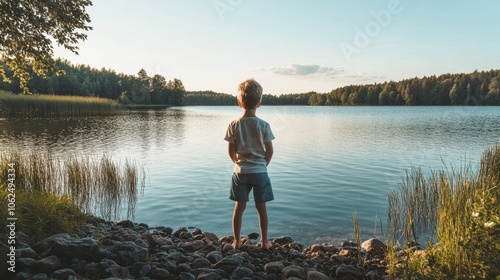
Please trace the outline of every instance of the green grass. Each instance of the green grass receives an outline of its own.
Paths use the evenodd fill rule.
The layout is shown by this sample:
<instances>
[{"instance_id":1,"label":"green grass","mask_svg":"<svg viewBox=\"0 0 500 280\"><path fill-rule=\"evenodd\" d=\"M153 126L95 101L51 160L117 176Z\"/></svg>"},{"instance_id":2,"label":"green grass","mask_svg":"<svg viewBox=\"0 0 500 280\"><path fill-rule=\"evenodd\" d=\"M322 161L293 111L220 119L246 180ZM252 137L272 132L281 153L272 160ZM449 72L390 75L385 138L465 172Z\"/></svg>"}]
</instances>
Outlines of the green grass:
<instances>
[{"instance_id":1,"label":"green grass","mask_svg":"<svg viewBox=\"0 0 500 280\"><path fill-rule=\"evenodd\" d=\"M0 117L25 116L45 116L49 115L60 116L104 115L115 114L120 112L121 105L117 102L109 99L96 97L71 96L49 95L37 95L15 94L4 91L0 91Z\"/></svg>"},{"instance_id":2,"label":"green grass","mask_svg":"<svg viewBox=\"0 0 500 280\"><path fill-rule=\"evenodd\" d=\"M500 274L500 204L500 146L497 145L485 151L477 171L473 171L470 165L449 168L432 173L426 178L421 169L412 169L403 180L399 188L390 193L389 198L388 231L390 248L401 243L405 245L418 241L428 241L424 257L416 248L405 246L400 258L396 258L393 251L389 252L389 271L398 278L413 279L449 279L478 278L491 278Z\"/></svg>"},{"instance_id":3,"label":"green grass","mask_svg":"<svg viewBox=\"0 0 500 280\"><path fill-rule=\"evenodd\" d=\"M64 160L55 158L51 154L37 151L25 152L8 151L0 153L0 162L1 192L2 201L7 202L9 165L15 170L16 217L18 218L18 229L37 239L58 232L74 232L76 226L86 221L86 217L90 213L108 220L118 218L125 210L128 217L132 217L138 194L143 193L145 182L145 174L143 169L127 160L123 164L113 161L109 156L95 157L73 155ZM0 219L5 221L7 217L6 208L0 212Z\"/></svg>"}]
</instances>

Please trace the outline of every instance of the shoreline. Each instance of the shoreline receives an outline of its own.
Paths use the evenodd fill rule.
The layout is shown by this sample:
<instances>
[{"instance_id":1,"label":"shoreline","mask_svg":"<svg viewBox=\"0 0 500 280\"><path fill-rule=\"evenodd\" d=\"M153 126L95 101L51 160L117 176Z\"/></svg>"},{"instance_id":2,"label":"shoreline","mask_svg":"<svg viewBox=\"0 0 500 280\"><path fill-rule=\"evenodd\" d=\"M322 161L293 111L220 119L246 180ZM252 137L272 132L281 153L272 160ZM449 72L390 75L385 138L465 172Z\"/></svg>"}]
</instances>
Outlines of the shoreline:
<instances>
[{"instance_id":1,"label":"shoreline","mask_svg":"<svg viewBox=\"0 0 500 280\"><path fill-rule=\"evenodd\" d=\"M270 250L263 250L256 246L259 233L251 233L242 238L243 244L239 250L234 250L231 245L232 236L221 237L197 228L191 231L184 227L175 230L165 226L150 227L143 223L135 223L129 220L110 222L97 218L92 218L74 237L66 233L59 233L32 244L28 243L29 237L22 233L17 234L16 265L15 279L99 279L115 278L124 279L259 279L267 280L295 278L304 280L311 279L390 279L386 272L387 266L383 251L384 245L380 240L372 239L363 242L360 256L357 247L353 241L346 241L339 245L329 244L314 244L308 247L294 241L292 237L286 236L270 239L271 246ZM6 277L13 276L11 271L7 271Z\"/></svg>"}]
</instances>

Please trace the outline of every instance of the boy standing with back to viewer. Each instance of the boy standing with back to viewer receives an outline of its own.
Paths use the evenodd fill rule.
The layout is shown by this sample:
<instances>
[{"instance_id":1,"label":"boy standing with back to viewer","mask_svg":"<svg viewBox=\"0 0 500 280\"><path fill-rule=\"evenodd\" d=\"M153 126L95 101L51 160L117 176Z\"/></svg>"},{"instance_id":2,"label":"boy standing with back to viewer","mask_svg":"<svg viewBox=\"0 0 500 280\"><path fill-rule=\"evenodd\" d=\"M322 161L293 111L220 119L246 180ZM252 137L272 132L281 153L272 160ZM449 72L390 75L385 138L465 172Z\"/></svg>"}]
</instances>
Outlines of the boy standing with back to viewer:
<instances>
[{"instance_id":1,"label":"boy standing with back to viewer","mask_svg":"<svg viewBox=\"0 0 500 280\"><path fill-rule=\"evenodd\" d=\"M241 83L238 88L237 103L244 113L241 117L231 122L228 128L224 139L229 142L228 148L229 156L235 164L229 198L235 201L232 223L233 235L234 235L233 248L238 250L241 246L241 236L242 218L246 205L249 200L249 193L253 190L255 204L258 214L261 238L260 247L263 249L269 249L270 245L268 241L268 220L266 202L273 200L274 198L270 180L267 171L267 166L270 162L273 154L272 140L275 139L268 123L256 116L256 110L260 107L262 98L262 89L261 85L251 78Z\"/></svg>"}]
</instances>

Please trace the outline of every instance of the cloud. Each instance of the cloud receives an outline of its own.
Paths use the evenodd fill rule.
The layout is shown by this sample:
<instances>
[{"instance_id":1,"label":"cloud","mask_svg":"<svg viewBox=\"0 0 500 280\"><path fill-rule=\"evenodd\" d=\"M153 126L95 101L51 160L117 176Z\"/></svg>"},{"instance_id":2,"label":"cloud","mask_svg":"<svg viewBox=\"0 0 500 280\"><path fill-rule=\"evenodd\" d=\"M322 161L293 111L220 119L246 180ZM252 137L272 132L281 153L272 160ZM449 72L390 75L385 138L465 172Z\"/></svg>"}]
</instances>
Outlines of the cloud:
<instances>
[{"instance_id":1,"label":"cloud","mask_svg":"<svg viewBox=\"0 0 500 280\"><path fill-rule=\"evenodd\" d=\"M385 76L369 75L365 73L350 73L352 74L347 74L339 76L339 78L349 79L353 79L357 81L369 81L385 79Z\"/></svg>"},{"instance_id":2,"label":"cloud","mask_svg":"<svg viewBox=\"0 0 500 280\"><path fill-rule=\"evenodd\" d=\"M333 77L344 70L342 68L324 67L319 65L311 64L291 64L286 67L274 67L267 70L274 74L282 75L305 76L329 76Z\"/></svg>"}]
</instances>

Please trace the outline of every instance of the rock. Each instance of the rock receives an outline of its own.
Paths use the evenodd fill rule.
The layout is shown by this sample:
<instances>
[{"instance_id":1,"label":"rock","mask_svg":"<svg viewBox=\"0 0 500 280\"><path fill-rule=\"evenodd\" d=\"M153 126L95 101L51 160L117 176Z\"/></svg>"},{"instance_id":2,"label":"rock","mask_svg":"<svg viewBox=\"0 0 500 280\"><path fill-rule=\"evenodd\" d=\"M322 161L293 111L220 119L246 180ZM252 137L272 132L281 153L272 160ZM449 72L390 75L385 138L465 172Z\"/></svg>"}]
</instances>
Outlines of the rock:
<instances>
[{"instance_id":1,"label":"rock","mask_svg":"<svg viewBox=\"0 0 500 280\"><path fill-rule=\"evenodd\" d=\"M108 257L113 260L120 265L125 266L131 265L136 262L146 262L148 258L148 249L139 246L132 242L128 241L120 244L111 246L107 248L109 253Z\"/></svg>"},{"instance_id":2,"label":"rock","mask_svg":"<svg viewBox=\"0 0 500 280\"><path fill-rule=\"evenodd\" d=\"M185 272L183 272L176 278L174 279L177 280L196 280L195 276L193 274Z\"/></svg>"},{"instance_id":3,"label":"rock","mask_svg":"<svg viewBox=\"0 0 500 280\"><path fill-rule=\"evenodd\" d=\"M223 256L221 252L219 251L211 251L213 252L209 252L206 256L206 259L211 262L210 263L214 264L218 262L223 259Z\"/></svg>"},{"instance_id":4,"label":"rock","mask_svg":"<svg viewBox=\"0 0 500 280\"><path fill-rule=\"evenodd\" d=\"M203 272L198 276L197 280L218 280L223 279L220 275L214 272L208 272L210 273Z\"/></svg>"},{"instance_id":5,"label":"rock","mask_svg":"<svg viewBox=\"0 0 500 280\"><path fill-rule=\"evenodd\" d=\"M165 269L160 268L156 268L156 269L151 270L148 275L151 279L167 279L170 275L169 271Z\"/></svg>"},{"instance_id":6,"label":"rock","mask_svg":"<svg viewBox=\"0 0 500 280\"><path fill-rule=\"evenodd\" d=\"M174 275L179 276L182 272L186 272L190 273L192 270L190 266L186 263L182 263L184 264L180 264L175 268L174 273Z\"/></svg>"},{"instance_id":7,"label":"rock","mask_svg":"<svg viewBox=\"0 0 500 280\"><path fill-rule=\"evenodd\" d=\"M119 267L119 265L114 261L110 259L103 259L98 263L94 263L96 262L86 264L84 270L85 268L85 273L89 275L91 277L98 277L102 272L108 268L115 267Z\"/></svg>"},{"instance_id":8,"label":"rock","mask_svg":"<svg viewBox=\"0 0 500 280\"><path fill-rule=\"evenodd\" d=\"M31 269L35 264L36 260L32 258L20 258L16 260L16 269L22 270L25 269Z\"/></svg>"},{"instance_id":9,"label":"rock","mask_svg":"<svg viewBox=\"0 0 500 280\"><path fill-rule=\"evenodd\" d=\"M17 280L25 280L30 278L31 276L32 275L27 272L19 272L15 274L17 275L12 279ZM6 278L8 279L9 279L11 278ZM5 279L5 278L1 278L4 279Z\"/></svg>"},{"instance_id":10,"label":"rock","mask_svg":"<svg viewBox=\"0 0 500 280\"><path fill-rule=\"evenodd\" d=\"M170 227L166 227L162 229L162 232L167 233L165 234L171 235L173 233L173 229Z\"/></svg>"},{"instance_id":11,"label":"rock","mask_svg":"<svg viewBox=\"0 0 500 280\"><path fill-rule=\"evenodd\" d=\"M192 266L194 268L210 268L212 263L207 259L205 258L200 258L193 261Z\"/></svg>"},{"instance_id":12,"label":"rock","mask_svg":"<svg viewBox=\"0 0 500 280\"><path fill-rule=\"evenodd\" d=\"M325 247L324 249L323 245L319 244L313 244L310 248L311 253L318 252L322 252L320 251L324 252L325 251Z\"/></svg>"},{"instance_id":13,"label":"rock","mask_svg":"<svg viewBox=\"0 0 500 280\"><path fill-rule=\"evenodd\" d=\"M284 236L282 237L281 237L274 239L274 242L280 245L284 245L294 242L292 238L288 236Z\"/></svg>"},{"instance_id":14,"label":"rock","mask_svg":"<svg viewBox=\"0 0 500 280\"><path fill-rule=\"evenodd\" d=\"M28 258L37 259L38 257L38 255L32 248L28 247L29 248L16 249L15 253L16 257L16 259L23 258Z\"/></svg>"},{"instance_id":15,"label":"rock","mask_svg":"<svg viewBox=\"0 0 500 280\"><path fill-rule=\"evenodd\" d=\"M19 231L17 231L16 234L16 242L19 243L23 243L28 244L30 243L29 236L23 232Z\"/></svg>"},{"instance_id":16,"label":"rock","mask_svg":"<svg viewBox=\"0 0 500 280\"><path fill-rule=\"evenodd\" d=\"M304 268L295 265L291 265L284 268L283 269L281 273L282 273L284 279L286 279L290 277L296 277L304 280L306 279L306 275L304 269Z\"/></svg>"},{"instance_id":17,"label":"rock","mask_svg":"<svg viewBox=\"0 0 500 280\"><path fill-rule=\"evenodd\" d=\"M49 256L35 262L35 268L38 270L49 274L55 271L55 270L62 269L63 267L61 260L56 256Z\"/></svg>"},{"instance_id":18,"label":"rock","mask_svg":"<svg viewBox=\"0 0 500 280\"><path fill-rule=\"evenodd\" d=\"M218 275L222 278L227 278L227 275L225 271L220 269L212 269L204 268L200 268L198 269L193 269L192 274L194 274L197 279L203 273L208 274L212 273L216 273Z\"/></svg>"},{"instance_id":19,"label":"rock","mask_svg":"<svg viewBox=\"0 0 500 280\"><path fill-rule=\"evenodd\" d=\"M127 228L134 228L135 226L133 222L129 220L120 220L116 222L116 225L121 226Z\"/></svg>"},{"instance_id":20,"label":"rock","mask_svg":"<svg viewBox=\"0 0 500 280\"><path fill-rule=\"evenodd\" d=\"M122 279L129 278L130 278L130 273L128 269L124 267L117 266L114 266L107 268L102 272L102 276L100 277L108 278L113 277Z\"/></svg>"},{"instance_id":21,"label":"rock","mask_svg":"<svg viewBox=\"0 0 500 280\"><path fill-rule=\"evenodd\" d=\"M329 244L324 244L326 245L323 245L324 250L328 253L333 254L337 253L338 251L339 253L339 249L333 245Z\"/></svg>"},{"instance_id":22,"label":"rock","mask_svg":"<svg viewBox=\"0 0 500 280\"><path fill-rule=\"evenodd\" d=\"M58 234L55 234L40 241L36 243L32 246L33 250L40 254L50 250L55 243L56 241L67 240L65 239L70 239L72 237L68 234L66 233L62 233Z\"/></svg>"},{"instance_id":23,"label":"rock","mask_svg":"<svg viewBox=\"0 0 500 280\"><path fill-rule=\"evenodd\" d=\"M372 238L362 243L361 247L368 253L373 254L382 254L384 253L385 245L383 242L378 239L374 238Z\"/></svg>"},{"instance_id":24,"label":"rock","mask_svg":"<svg viewBox=\"0 0 500 280\"><path fill-rule=\"evenodd\" d=\"M285 267L282 261L275 261L277 262L272 262L268 263L264 266L264 270L266 273L270 273L279 274L283 269Z\"/></svg>"},{"instance_id":25,"label":"rock","mask_svg":"<svg viewBox=\"0 0 500 280\"><path fill-rule=\"evenodd\" d=\"M190 241L182 244L181 242L179 246L185 250L190 252L194 252L200 249L205 245L203 241L201 240L193 240L195 241Z\"/></svg>"},{"instance_id":26,"label":"rock","mask_svg":"<svg viewBox=\"0 0 500 280\"><path fill-rule=\"evenodd\" d=\"M47 280L49 279L47 274L43 273L38 273L29 278L31 280Z\"/></svg>"},{"instance_id":27,"label":"rock","mask_svg":"<svg viewBox=\"0 0 500 280\"><path fill-rule=\"evenodd\" d=\"M151 271L151 267L149 264L145 263L137 262L138 263L134 263L134 267L135 273L140 279L140 277L144 277Z\"/></svg>"},{"instance_id":28,"label":"rock","mask_svg":"<svg viewBox=\"0 0 500 280\"><path fill-rule=\"evenodd\" d=\"M77 276L74 270L68 268L64 268L62 269L56 270L56 271L52 273L51 277L55 279L59 279L63 280L70 279Z\"/></svg>"},{"instance_id":29,"label":"rock","mask_svg":"<svg viewBox=\"0 0 500 280\"><path fill-rule=\"evenodd\" d=\"M224 258L218 262L214 265L214 268L218 268L224 265L227 265L238 266L242 264L243 264L244 258L240 256L231 255L233 256L228 256Z\"/></svg>"},{"instance_id":30,"label":"rock","mask_svg":"<svg viewBox=\"0 0 500 280\"><path fill-rule=\"evenodd\" d=\"M341 277L346 277L361 278L361 280L364 276L363 274L354 267L349 265L342 264L337 268L336 272L336 276Z\"/></svg>"},{"instance_id":31,"label":"rock","mask_svg":"<svg viewBox=\"0 0 500 280\"><path fill-rule=\"evenodd\" d=\"M171 238L162 236L160 235L151 235L151 239L153 243L152 246L157 245L161 246L166 245L173 246L174 244Z\"/></svg>"},{"instance_id":32,"label":"rock","mask_svg":"<svg viewBox=\"0 0 500 280\"><path fill-rule=\"evenodd\" d=\"M259 238L260 234L258 233L251 233L247 235L247 238L251 240L255 240Z\"/></svg>"},{"instance_id":33,"label":"rock","mask_svg":"<svg viewBox=\"0 0 500 280\"><path fill-rule=\"evenodd\" d=\"M185 227L181 227L172 234L176 237L181 237L179 236L183 233L187 233L188 231L189 230Z\"/></svg>"},{"instance_id":34,"label":"rock","mask_svg":"<svg viewBox=\"0 0 500 280\"><path fill-rule=\"evenodd\" d=\"M309 271L307 274L307 280L330 280L330 277L329 277L322 273L317 271Z\"/></svg>"},{"instance_id":35,"label":"rock","mask_svg":"<svg viewBox=\"0 0 500 280\"><path fill-rule=\"evenodd\" d=\"M203 233L203 234L206 239L212 242L214 242L218 243L219 239L214 233L206 232Z\"/></svg>"},{"instance_id":36,"label":"rock","mask_svg":"<svg viewBox=\"0 0 500 280\"><path fill-rule=\"evenodd\" d=\"M99 251L99 246L97 240L90 238L68 238L64 239L59 239L55 240L50 253L62 258L69 258L67 259L76 258L87 259L87 260L95 258Z\"/></svg>"},{"instance_id":37,"label":"rock","mask_svg":"<svg viewBox=\"0 0 500 280\"><path fill-rule=\"evenodd\" d=\"M251 278L253 275L253 271L250 269L246 267L236 267L238 268L234 269L231 275L232 279L241 279L247 277Z\"/></svg>"}]
</instances>

